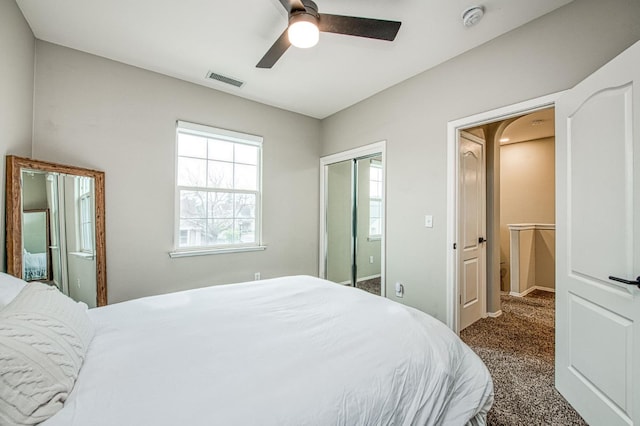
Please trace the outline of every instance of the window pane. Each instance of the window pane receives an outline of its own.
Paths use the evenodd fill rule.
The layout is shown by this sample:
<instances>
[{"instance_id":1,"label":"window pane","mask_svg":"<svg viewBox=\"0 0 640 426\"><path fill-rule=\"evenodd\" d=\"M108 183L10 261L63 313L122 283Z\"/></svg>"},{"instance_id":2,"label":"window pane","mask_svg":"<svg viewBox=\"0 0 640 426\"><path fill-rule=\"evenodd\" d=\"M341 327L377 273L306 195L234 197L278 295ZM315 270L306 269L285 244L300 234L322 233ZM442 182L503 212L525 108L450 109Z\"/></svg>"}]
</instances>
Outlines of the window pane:
<instances>
[{"instance_id":1,"label":"window pane","mask_svg":"<svg viewBox=\"0 0 640 426\"><path fill-rule=\"evenodd\" d=\"M259 203L261 143L254 144L255 137L194 124L185 123L183 127L178 127L177 144L177 160L178 222L175 245L183 249L254 244L259 243L257 236L260 232L260 208ZM228 139L229 134L237 139ZM93 191L91 182L89 188Z\"/></svg>"},{"instance_id":2,"label":"window pane","mask_svg":"<svg viewBox=\"0 0 640 426\"><path fill-rule=\"evenodd\" d=\"M206 158L207 154L207 138L182 133L178 133L178 156L184 156L202 158Z\"/></svg>"},{"instance_id":3,"label":"window pane","mask_svg":"<svg viewBox=\"0 0 640 426\"><path fill-rule=\"evenodd\" d=\"M222 162L218 161L209 161L208 180L208 188L233 189L233 163Z\"/></svg>"},{"instance_id":4,"label":"window pane","mask_svg":"<svg viewBox=\"0 0 640 426\"><path fill-rule=\"evenodd\" d=\"M370 166L370 180L375 181L381 181L382 179L382 170L381 168L372 166L371 168Z\"/></svg>"},{"instance_id":5,"label":"window pane","mask_svg":"<svg viewBox=\"0 0 640 426\"><path fill-rule=\"evenodd\" d=\"M234 243L233 226L233 219L213 219L209 221L209 230L207 243L210 245L233 244Z\"/></svg>"},{"instance_id":6,"label":"window pane","mask_svg":"<svg viewBox=\"0 0 640 426\"><path fill-rule=\"evenodd\" d=\"M235 189L252 190L257 190L257 167L249 165L243 165L235 164L235 177L234 179Z\"/></svg>"},{"instance_id":7,"label":"window pane","mask_svg":"<svg viewBox=\"0 0 640 426\"><path fill-rule=\"evenodd\" d=\"M201 246L205 245L205 241L204 237L206 232L206 226L207 224L205 219L184 219L180 221L180 227L179 231L180 235L186 234L187 237L184 240L181 236L179 243L181 247L188 247Z\"/></svg>"},{"instance_id":8,"label":"window pane","mask_svg":"<svg viewBox=\"0 0 640 426\"><path fill-rule=\"evenodd\" d=\"M235 217L240 218L255 218L255 212L256 198L255 194L235 194Z\"/></svg>"},{"instance_id":9,"label":"window pane","mask_svg":"<svg viewBox=\"0 0 640 426\"><path fill-rule=\"evenodd\" d=\"M209 218L224 219L232 219L234 210L233 205L233 199L234 193L209 192L209 204L208 206Z\"/></svg>"},{"instance_id":10,"label":"window pane","mask_svg":"<svg viewBox=\"0 0 640 426\"><path fill-rule=\"evenodd\" d=\"M377 219L371 218L370 223L369 235L381 235L381 219L375 218Z\"/></svg>"},{"instance_id":11,"label":"window pane","mask_svg":"<svg viewBox=\"0 0 640 426\"><path fill-rule=\"evenodd\" d=\"M180 157L178 160L178 186L206 187L206 160L203 160Z\"/></svg>"},{"instance_id":12,"label":"window pane","mask_svg":"<svg viewBox=\"0 0 640 426\"><path fill-rule=\"evenodd\" d=\"M382 196L382 184L381 182L377 182L371 181L370 184L370 198L381 198Z\"/></svg>"},{"instance_id":13,"label":"window pane","mask_svg":"<svg viewBox=\"0 0 640 426\"><path fill-rule=\"evenodd\" d=\"M206 206L207 193L199 191L186 191L182 190L180 193L180 218L206 218L205 206Z\"/></svg>"},{"instance_id":14,"label":"window pane","mask_svg":"<svg viewBox=\"0 0 640 426\"><path fill-rule=\"evenodd\" d=\"M235 144L235 162L238 163L257 165L258 157L258 147L254 146L242 144Z\"/></svg>"},{"instance_id":15,"label":"window pane","mask_svg":"<svg viewBox=\"0 0 640 426\"><path fill-rule=\"evenodd\" d=\"M209 159L225 161L232 162L234 161L233 155L234 145L232 142L228 142L214 139L208 139L209 148L208 155Z\"/></svg>"},{"instance_id":16,"label":"window pane","mask_svg":"<svg viewBox=\"0 0 640 426\"><path fill-rule=\"evenodd\" d=\"M379 218L382 216L381 211L381 201L377 200L371 200L370 203L370 212L369 216L372 218Z\"/></svg>"},{"instance_id":17,"label":"window pane","mask_svg":"<svg viewBox=\"0 0 640 426\"><path fill-rule=\"evenodd\" d=\"M252 243L256 241L255 234L255 220L249 219L241 219L236 221L236 243Z\"/></svg>"}]
</instances>

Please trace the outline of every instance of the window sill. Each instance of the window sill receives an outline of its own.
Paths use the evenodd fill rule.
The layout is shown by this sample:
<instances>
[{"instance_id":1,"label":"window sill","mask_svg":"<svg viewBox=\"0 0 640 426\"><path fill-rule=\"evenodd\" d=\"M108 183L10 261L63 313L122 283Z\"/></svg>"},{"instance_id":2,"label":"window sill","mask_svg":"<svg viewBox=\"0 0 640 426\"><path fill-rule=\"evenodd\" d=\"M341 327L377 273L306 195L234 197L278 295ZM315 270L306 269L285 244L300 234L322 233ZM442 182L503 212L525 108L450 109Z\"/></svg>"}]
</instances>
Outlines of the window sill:
<instances>
[{"instance_id":1,"label":"window sill","mask_svg":"<svg viewBox=\"0 0 640 426\"><path fill-rule=\"evenodd\" d=\"M267 246L252 246L248 247L239 247L227 248L209 249L187 250L175 251L169 252L169 256L172 258L190 257L197 256L212 255L221 254L236 253L257 251L261 251L266 250Z\"/></svg>"},{"instance_id":2,"label":"window sill","mask_svg":"<svg viewBox=\"0 0 640 426\"><path fill-rule=\"evenodd\" d=\"M92 260L94 259L94 255L92 253L82 252L70 252L69 254L76 257L82 258L88 260Z\"/></svg>"}]
</instances>

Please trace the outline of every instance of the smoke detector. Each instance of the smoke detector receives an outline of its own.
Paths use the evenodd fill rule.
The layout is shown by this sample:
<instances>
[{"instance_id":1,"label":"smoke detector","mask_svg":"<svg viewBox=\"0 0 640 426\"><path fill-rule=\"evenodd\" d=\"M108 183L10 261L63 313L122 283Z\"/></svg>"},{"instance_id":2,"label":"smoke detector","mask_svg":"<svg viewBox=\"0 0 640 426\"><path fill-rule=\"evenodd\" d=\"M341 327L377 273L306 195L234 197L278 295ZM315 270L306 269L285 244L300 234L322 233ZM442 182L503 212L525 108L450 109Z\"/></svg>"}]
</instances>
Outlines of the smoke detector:
<instances>
[{"instance_id":1,"label":"smoke detector","mask_svg":"<svg viewBox=\"0 0 640 426\"><path fill-rule=\"evenodd\" d=\"M465 27L470 27L474 25L480 21L484 14L484 7L480 6L474 6L465 10L462 14L462 22Z\"/></svg>"}]
</instances>

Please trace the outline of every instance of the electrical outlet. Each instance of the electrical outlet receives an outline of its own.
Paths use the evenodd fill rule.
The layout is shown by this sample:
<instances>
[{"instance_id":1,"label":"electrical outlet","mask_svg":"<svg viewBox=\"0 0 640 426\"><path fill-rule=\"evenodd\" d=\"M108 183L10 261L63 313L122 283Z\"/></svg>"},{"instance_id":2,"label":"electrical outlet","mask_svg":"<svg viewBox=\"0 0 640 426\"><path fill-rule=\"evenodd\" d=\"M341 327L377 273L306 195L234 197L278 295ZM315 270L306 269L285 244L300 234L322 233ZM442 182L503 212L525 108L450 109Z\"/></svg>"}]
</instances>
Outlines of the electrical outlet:
<instances>
[{"instance_id":1,"label":"electrical outlet","mask_svg":"<svg viewBox=\"0 0 640 426\"><path fill-rule=\"evenodd\" d=\"M396 297L401 298L403 297L404 291L404 286L400 282L396 282L395 285L395 289Z\"/></svg>"},{"instance_id":2,"label":"electrical outlet","mask_svg":"<svg viewBox=\"0 0 640 426\"><path fill-rule=\"evenodd\" d=\"M261 278L261 274L260 272L256 272L254 275L254 280L260 280Z\"/></svg>"},{"instance_id":3,"label":"electrical outlet","mask_svg":"<svg viewBox=\"0 0 640 426\"><path fill-rule=\"evenodd\" d=\"M77 287L79 290L81 286L80 279L81 278L77 278L77 282L76 285L77 283Z\"/></svg>"},{"instance_id":4,"label":"electrical outlet","mask_svg":"<svg viewBox=\"0 0 640 426\"><path fill-rule=\"evenodd\" d=\"M372 264L374 263L374 256L370 256L369 259L369 263Z\"/></svg>"}]
</instances>

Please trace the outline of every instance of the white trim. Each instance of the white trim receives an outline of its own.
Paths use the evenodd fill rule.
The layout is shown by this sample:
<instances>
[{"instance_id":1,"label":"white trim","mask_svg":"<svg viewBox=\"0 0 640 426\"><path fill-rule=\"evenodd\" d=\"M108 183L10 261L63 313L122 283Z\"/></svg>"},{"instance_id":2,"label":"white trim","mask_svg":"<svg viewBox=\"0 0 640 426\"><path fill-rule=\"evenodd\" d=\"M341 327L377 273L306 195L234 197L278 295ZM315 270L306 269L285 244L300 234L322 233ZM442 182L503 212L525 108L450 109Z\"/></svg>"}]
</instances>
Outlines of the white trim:
<instances>
[{"instance_id":1,"label":"white trim","mask_svg":"<svg viewBox=\"0 0 640 426\"><path fill-rule=\"evenodd\" d=\"M357 284L358 283L368 280L377 278L381 278L381 274L377 274L375 275L368 276L366 277L362 277L357 280ZM352 283L349 281L342 281L344 282L340 282L337 284L345 285L349 285Z\"/></svg>"},{"instance_id":2,"label":"white trim","mask_svg":"<svg viewBox=\"0 0 640 426\"><path fill-rule=\"evenodd\" d=\"M94 259L94 255L93 253L81 252L70 252L69 255L84 259L88 260L92 260Z\"/></svg>"},{"instance_id":3,"label":"white trim","mask_svg":"<svg viewBox=\"0 0 640 426\"><path fill-rule=\"evenodd\" d=\"M486 315L487 317L496 318L502 315L502 310L498 310L497 312L487 312Z\"/></svg>"},{"instance_id":4,"label":"white trim","mask_svg":"<svg viewBox=\"0 0 640 426\"><path fill-rule=\"evenodd\" d=\"M382 186L382 206L383 218L381 226L381 234L380 238L381 244L381 296L386 297L386 223L386 141L384 140L349 150L325 156L320 158L320 210L319 243L319 277L324 278L326 275L325 267L326 247L326 188L326 184L328 165L357 158L380 154L382 158L383 179Z\"/></svg>"},{"instance_id":5,"label":"white trim","mask_svg":"<svg viewBox=\"0 0 640 426\"><path fill-rule=\"evenodd\" d=\"M263 137L246 133L223 129L207 125L200 124L179 120L176 123L177 128L188 130L190 133L197 134L201 136L209 137L213 133L218 136L231 142L244 143L251 142L252 144L259 145L263 143Z\"/></svg>"},{"instance_id":6,"label":"white trim","mask_svg":"<svg viewBox=\"0 0 640 426\"><path fill-rule=\"evenodd\" d=\"M555 224L541 224L532 223L528 224L507 224L509 230L517 231L530 230L555 230Z\"/></svg>"},{"instance_id":7,"label":"white trim","mask_svg":"<svg viewBox=\"0 0 640 426\"><path fill-rule=\"evenodd\" d=\"M368 280L377 278L381 278L381 274L376 274L374 275L363 277L358 278L357 283Z\"/></svg>"},{"instance_id":8,"label":"white trim","mask_svg":"<svg viewBox=\"0 0 640 426\"><path fill-rule=\"evenodd\" d=\"M533 286L521 293L516 292L512 292L514 291L509 292L509 296L519 297L523 297L535 290L538 290L555 293L556 292L555 288L546 287L542 286Z\"/></svg>"},{"instance_id":9,"label":"white trim","mask_svg":"<svg viewBox=\"0 0 640 426\"><path fill-rule=\"evenodd\" d=\"M264 250L263 241L263 222L262 218L263 212L263 137L246 133L229 130L206 125L177 120L175 130L174 157L174 239L173 250L168 254L171 258L236 252L240 252ZM213 247L197 248L191 247L179 248L180 238L180 189L185 187L178 186L178 163L179 159L178 140L181 129L185 129L189 132L207 137L216 136L234 143L238 143L257 147L258 151L257 165L258 169L258 186L256 191L248 191L232 189L228 191L235 193L248 193L256 195L255 230L255 243L250 246L233 246L218 248ZM213 192L221 189L207 189ZM199 187L193 190L201 190Z\"/></svg>"},{"instance_id":10,"label":"white trim","mask_svg":"<svg viewBox=\"0 0 640 426\"><path fill-rule=\"evenodd\" d=\"M457 242L456 228L458 223L457 208L457 184L458 172L457 168L458 134L459 130L483 124L504 120L519 115L532 112L554 106L557 99L561 96L563 92L558 92L533 99L466 117L450 121L447 124L447 218L453 218L448 221L447 228L446 295L446 323L454 332L459 333L459 311L458 300L459 286L457 273L458 251L453 249L453 245Z\"/></svg>"},{"instance_id":11,"label":"white trim","mask_svg":"<svg viewBox=\"0 0 640 426\"><path fill-rule=\"evenodd\" d=\"M173 251L168 253L171 258L177 258L210 255L222 254L235 253L257 251L261 251L266 250L267 246L251 246L247 247L239 247L231 248L211 249L191 250Z\"/></svg>"}]
</instances>

